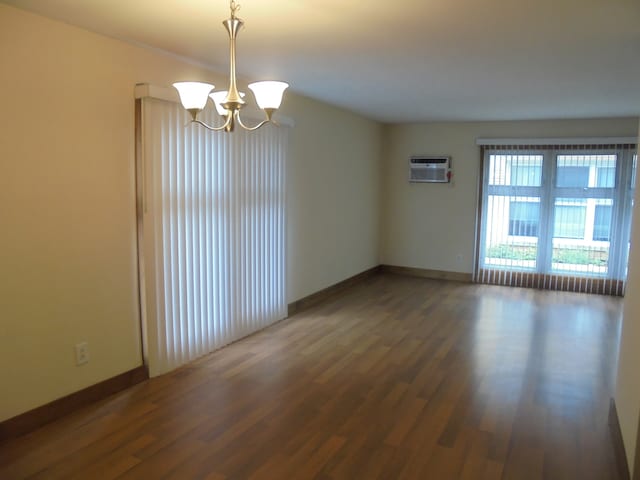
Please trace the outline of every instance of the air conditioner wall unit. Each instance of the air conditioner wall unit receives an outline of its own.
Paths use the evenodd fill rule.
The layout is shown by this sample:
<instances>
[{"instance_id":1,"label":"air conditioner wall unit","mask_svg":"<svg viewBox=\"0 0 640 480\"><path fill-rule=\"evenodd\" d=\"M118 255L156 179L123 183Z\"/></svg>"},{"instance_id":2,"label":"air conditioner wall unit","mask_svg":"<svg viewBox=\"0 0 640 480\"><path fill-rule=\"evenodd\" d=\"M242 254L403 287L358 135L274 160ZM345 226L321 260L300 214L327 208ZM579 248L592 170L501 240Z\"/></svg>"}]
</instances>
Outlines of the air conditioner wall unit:
<instances>
[{"instance_id":1,"label":"air conditioner wall unit","mask_svg":"<svg viewBox=\"0 0 640 480\"><path fill-rule=\"evenodd\" d=\"M410 170L409 181L419 183L449 183L451 178L451 157L447 156L412 156L409 162Z\"/></svg>"}]
</instances>

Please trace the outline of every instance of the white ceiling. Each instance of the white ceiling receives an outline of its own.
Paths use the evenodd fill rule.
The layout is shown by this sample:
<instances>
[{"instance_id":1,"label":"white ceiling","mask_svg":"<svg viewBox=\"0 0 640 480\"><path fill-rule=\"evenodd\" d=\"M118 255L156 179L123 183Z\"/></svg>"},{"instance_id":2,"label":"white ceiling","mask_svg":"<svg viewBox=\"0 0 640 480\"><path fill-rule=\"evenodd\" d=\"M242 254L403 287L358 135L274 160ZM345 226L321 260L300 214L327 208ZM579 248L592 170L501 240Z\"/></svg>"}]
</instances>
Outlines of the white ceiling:
<instances>
[{"instance_id":1,"label":"white ceiling","mask_svg":"<svg viewBox=\"0 0 640 480\"><path fill-rule=\"evenodd\" d=\"M238 74L249 79L278 79L288 81L295 92L358 112L382 122L408 122L432 120L496 120L566 118L640 115L640 0L366 0L240 0L245 28L238 38ZM9 4L116 38L158 48L203 62L224 73L228 68L228 39L220 21L228 17L228 0L5 0Z\"/></svg>"}]
</instances>

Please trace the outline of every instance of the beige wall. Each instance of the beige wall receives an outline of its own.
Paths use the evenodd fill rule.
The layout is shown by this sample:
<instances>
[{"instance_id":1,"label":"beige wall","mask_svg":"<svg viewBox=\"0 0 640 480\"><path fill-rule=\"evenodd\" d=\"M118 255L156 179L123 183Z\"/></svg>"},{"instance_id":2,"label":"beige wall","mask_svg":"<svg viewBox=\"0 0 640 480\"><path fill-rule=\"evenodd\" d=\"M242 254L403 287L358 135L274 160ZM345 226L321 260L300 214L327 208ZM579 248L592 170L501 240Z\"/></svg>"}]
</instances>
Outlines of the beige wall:
<instances>
[{"instance_id":1,"label":"beige wall","mask_svg":"<svg viewBox=\"0 0 640 480\"><path fill-rule=\"evenodd\" d=\"M308 99L288 103L283 112L295 119L296 124L292 133L296 140L291 146L288 168L288 236L287 240L288 282L288 301L292 302L379 264L378 254L379 186L381 125Z\"/></svg>"},{"instance_id":2,"label":"beige wall","mask_svg":"<svg viewBox=\"0 0 640 480\"><path fill-rule=\"evenodd\" d=\"M218 76L179 59L133 46L0 4L0 366L0 421L140 365L135 232L134 145L134 85L139 82L166 86L183 79L222 80ZM289 300L293 300L377 264L377 239L370 233L377 230L377 190L374 186L379 172L378 125L340 110L288 93L285 112L297 123L291 133L289 175ZM91 361L85 366L75 367L74 345L82 340L89 343Z\"/></svg>"},{"instance_id":3,"label":"beige wall","mask_svg":"<svg viewBox=\"0 0 640 480\"><path fill-rule=\"evenodd\" d=\"M624 310L615 400L628 459L629 467L633 469L636 449L637 431L640 413L640 291L640 209L634 208L633 222L632 245L630 256L629 267L628 286L624 301ZM636 188L635 203L636 207L640 201L640 193Z\"/></svg>"},{"instance_id":4,"label":"beige wall","mask_svg":"<svg viewBox=\"0 0 640 480\"><path fill-rule=\"evenodd\" d=\"M386 264L456 272L472 273L477 199L477 183L480 160L479 148L475 143L477 137L574 137L597 136L636 136L638 127L638 118L553 121L426 123L386 126L384 130L382 169L383 186L381 194L382 215L381 228L381 262ZM411 155L448 155L452 157L453 184L420 184L408 182L408 162Z\"/></svg>"}]
</instances>

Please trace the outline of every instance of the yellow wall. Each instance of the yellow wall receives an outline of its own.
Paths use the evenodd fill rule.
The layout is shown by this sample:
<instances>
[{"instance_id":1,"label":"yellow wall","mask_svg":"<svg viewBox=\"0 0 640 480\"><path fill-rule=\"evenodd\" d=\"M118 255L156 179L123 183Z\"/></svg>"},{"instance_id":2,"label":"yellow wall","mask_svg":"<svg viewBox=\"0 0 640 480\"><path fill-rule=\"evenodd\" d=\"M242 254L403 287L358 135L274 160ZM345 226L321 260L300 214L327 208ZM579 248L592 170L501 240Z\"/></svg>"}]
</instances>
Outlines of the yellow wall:
<instances>
[{"instance_id":1,"label":"yellow wall","mask_svg":"<svg viewBox=\"0 0 640 480\"><path fill-rule=\"evenodd\" d=\"M174 57L130 45L0 4L0 366L0 421L141 365L136 270L133 85L143 83L167 86L176 80L197 79L225 83L218 75ZM367 183L377 179L379 158L376 143L380 126L358 116L288 93L285 112L297 123L290 136L289 215L289 300L293 300L378 264L376 238L369 233L377 229L377 189ZM91 362L76 368L73 346L82 340L89 343ZM342 228L333 237L324 229ZM339 210L334 207L345 204L350 207ZM323 222L323 230L316 227L315 222ZM360 251L351 254L356 243Z\"/></svg>"},{"instance_id":2,"label":"yellow wall","mask_svg":"<svg viewBox=\"0 0 640 480\"><path fill-rule=\"evenodd\" d=\"M629 263L628 286L624 301L624 309L616 392L616 405L626 450L629 467L633 470L636 449L637 431L640 413L640 269L640 209L636 207L640 201L640 190L636 189L635 196L633 222L632 244Z\"/></svg>"},{"instance_id":3,"label":"yellow wall","mask_svg":"<svg viewBox=\"0 0 640 480\"><path fill-rule=\"evenodd\" d=\"M288 301L292 302L372 267L378 265L379 173L381 127L373 122L363 120L352 113L341 111L308 99L288 103L283 112L295 119L296 125L292 134L296 136L296 143L290 147L290 159L287 170L288 182L288 236L287 240L288 282Z\"/></svg>"},{"instance_id":4,"label":"yellow wall","mask_svg":"<svg viewBox=\"0 0 640 480\"><path fill-rule=\"evenodd\" d=\"M382 212L381 245L381 262L387 264L456 272L472 273L477 203L477 186L481 154L475 140L480 137L496 138L541 137L636 136L638 128L638 118L616 119L500 122L447 122L386 126L384 130L382 169L383 187L381 195ZM408 183L408 162L411 155L447 155L452 156L453 184L430 184Z\"/></svg>"}]
</instances>

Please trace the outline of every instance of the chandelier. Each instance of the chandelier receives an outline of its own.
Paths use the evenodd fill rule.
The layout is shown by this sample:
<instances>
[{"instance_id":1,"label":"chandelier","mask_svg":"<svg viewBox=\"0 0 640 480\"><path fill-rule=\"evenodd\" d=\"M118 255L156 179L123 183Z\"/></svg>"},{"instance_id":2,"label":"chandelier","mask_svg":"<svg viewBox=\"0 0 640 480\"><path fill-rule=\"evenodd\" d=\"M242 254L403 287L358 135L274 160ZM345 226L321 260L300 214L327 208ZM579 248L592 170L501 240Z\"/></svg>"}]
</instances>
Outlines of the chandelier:
<instances>
[{"instance_id":1,"label":"chandelier","mask_svg":"<svg viewBox=\"0 0 640 480\"><path fill-rule=\"evenodd\" d=\"M229 35L230 47L230 74L228 91L214 91L215 85L199 82L179 82L173 84L179 94L182 105L190 114L192 123L196 123L210 130L232 132L237 124L245 130L253 131L270 122L275 123L272 119L273 114L280 106L284 92L288 85L287 83L278 81L262 81L249 84L259 108L265 112L266 119L254 126L245 126L240 117L240 111L246 103L243 99L244 93L238 91L236 81L236 37L244 22L236 15L241 6L234 0L230 0L230 7L231 16L222 22ZM223 125L216 127L207 124L198 119L198 115L205 107L209 98L213 101L217 111L225 120Z\"/></svg>"}]
</instances>

